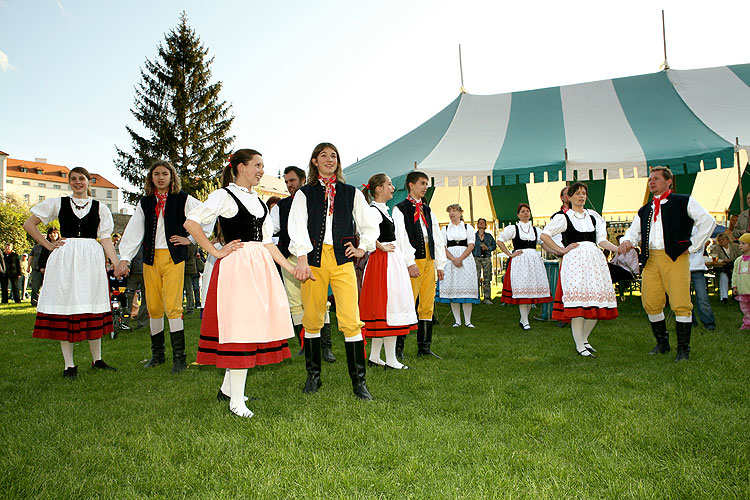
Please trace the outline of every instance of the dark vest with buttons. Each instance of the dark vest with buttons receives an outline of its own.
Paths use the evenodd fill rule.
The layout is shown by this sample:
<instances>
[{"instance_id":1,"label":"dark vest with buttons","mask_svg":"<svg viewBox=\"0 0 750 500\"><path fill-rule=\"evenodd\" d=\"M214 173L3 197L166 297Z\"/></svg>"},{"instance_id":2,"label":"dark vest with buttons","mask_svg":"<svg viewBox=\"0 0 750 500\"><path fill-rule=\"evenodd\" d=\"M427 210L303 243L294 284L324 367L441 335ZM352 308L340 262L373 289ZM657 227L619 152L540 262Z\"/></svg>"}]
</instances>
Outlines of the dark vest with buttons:
<instances>
[{"instance_id":1,"label":"dark vest with buttons","mask_svg":"<svg viewBox=\"0 0 750 500\"><path fill-rule=\"evenodd\" d=\"M187 245L175 245L169 239L175 235L187 237L187 232L184 227L185 219L185 205L188 197L187 193L181 191L175 194L168 193L164 211L164 222L165 236L172 261L177 264L186 260L187 256ZM155 195L141 197L140 203L144 215L143 262L148 265L153 265L155 249L157 220L156 209L157 200Z\"/></svg>"},{"instance_id":2,"label":"dark vest with buttons","mask_svg":"<svg viewBox=\"0 0 750 500\"><path fill-rule=\"evenodd\" d=\"M596 221L593 215L589 214L594 229L591 231L579 231L574 227L573 222L568 214L570 211L567 213L562 214L567 218L567 229L562 233L563 245L566 246L572 243L577 243L587 241L596 243Z\"/></svg>"},{"instance_id":3,"label":"dark vest with buttons","mask_svg":"<svg viewBox=\"0 0 750 500\"><path fill-rule=\"evenodd\" d=\"M230 218L218 216L224 238L224 241L228 243L235 240L240 240L244 242L258 242L262 241L262 229L265 218L268 214L268 210L265 204L261 202L264 212L263 216L259 218L250 213L246 207L240 201L229 189L223 188L234 200L238 207L238 211L236 215Z\"/></svg>"},{"instance_id":4,"label":"dark vest with buttons","mask_svg":"<svg viewBox=\"0 0 750 500\"><path fill-rule=\"evenodd\" d=\"M383 212L379 208L375 207L381 215L382 220L379 226L380 234L377 240L382 243L389 242L396 242L395 229L395 225L393 221Z\"/></svg>"},{"instance_id":5,"label":"dark vest with buttons","mask_svg":"<svg viewBox=\"0 0 750 500\"><path fill-rule=\"evenodd\" d=\"M346 243L350 243L356 247L355 225L353 215L354 200L356 189L352 186L338 181L336 185L336 192L334 200L334 211L332 219L332 228L333 247L337 265L342 265L353 260L345 255ZM308 253L308 262L310 266L320 267L326 227L326 217L328 209L328 203L325 197L325 189L321 182L314 185L306 185L300 188L306 198L308 219L307 223L309 237L314 249Z\"/></svg>"},{"instance_id":6,"label":"dark vest with buttons","mask_svg":"<svg viewBox=\"0 0 750 500\"><path fill-rule=\"evenodd\" d=\"M62 197L58 218L60 225L60 233L62 238L85 238L96 239L100 221L99 212L99 202L95 200L91 199L91 207L87 215L79 219L75 214L71 205L70 197Z\"/></svg>"},{"instance_id":7,"label":"dark vest with buttons","mask_svg":"<svg viewBox=\"0 0 750 500\"><path fill-rule=\"evenodd\" d=\"M660 210L662 221L662 225L665 253L674 261L692 245L690 239L694 221L688 214L688 205L690 197L686 195L671 193L667 198L667 202L661 205ZM638 214L640 218L641 228L641 264L645 266L649 253L649 238L651 226L653 219L653 210L652 201L639 209Z\"/></svg>"},{"instance_id":8,"label":"dark vest with buttons","mask_svg":"<svg viewBox=\"0 0 750 500\"><path fill-rule=\"evenodd\" d=\"M518 224L516 224L516 234L512 240L514 250L529 249L529 248L534 249L536 248L536 243L538 239L538 235L537 228L533 226L531 228L536 236L534 240L525 240L520 237L521 233L520 228Z\"/></svg>"},{"instance_id":9,"label":"dark vest with buttons","mask_svg":"<svg viewBox=\"0 0 750 500\"><path fill-rule=\"evenodd\" d=\"M288 221L291 207L293 200L293 195L280 200L277 204L279 211L280 228L279 232L275 234L279 239L277 246L280 251L285 258L288 258L291 254L289 250L290 238L288 232Z\"/></svg>"},{"instance_id":10,"label":"dark vest with buttons","mask_svg":"<svg viewBox=\"0 0 750 500\"><path fill-rule=\"evenodd\" d=\"M421 225L419 221L414 222L415 208L412 202L407 199L395 205L402 213L404 217L405 229L408 236L410 244L415 249L415 259L425 259L426 257L424 236ZM423 202L422 207L423 212L428 223L426 224L428 236L428 247L433 260L435 257L434 237L432 227L431 208Z\"/></svg>"}]
</instances>

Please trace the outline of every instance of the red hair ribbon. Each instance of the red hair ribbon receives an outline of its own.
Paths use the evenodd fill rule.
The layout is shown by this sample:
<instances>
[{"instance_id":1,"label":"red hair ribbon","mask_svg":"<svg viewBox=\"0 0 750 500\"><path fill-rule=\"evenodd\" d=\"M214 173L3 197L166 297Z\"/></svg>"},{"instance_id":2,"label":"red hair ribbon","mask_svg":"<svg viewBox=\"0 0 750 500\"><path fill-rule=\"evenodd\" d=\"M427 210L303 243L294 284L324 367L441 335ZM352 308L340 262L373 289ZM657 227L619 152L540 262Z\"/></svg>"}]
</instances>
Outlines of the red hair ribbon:
<instances>
[{"instance_id":1,"label":"red hair ribbon","mask_svg":"<svg viewBox=\"0 0 750 500\"><path fill-rule=\"evenodd\" d=\"M369 183L367 184L362 184L363 188L370 189L370 185Z\"/></svg>"}]
</instances>

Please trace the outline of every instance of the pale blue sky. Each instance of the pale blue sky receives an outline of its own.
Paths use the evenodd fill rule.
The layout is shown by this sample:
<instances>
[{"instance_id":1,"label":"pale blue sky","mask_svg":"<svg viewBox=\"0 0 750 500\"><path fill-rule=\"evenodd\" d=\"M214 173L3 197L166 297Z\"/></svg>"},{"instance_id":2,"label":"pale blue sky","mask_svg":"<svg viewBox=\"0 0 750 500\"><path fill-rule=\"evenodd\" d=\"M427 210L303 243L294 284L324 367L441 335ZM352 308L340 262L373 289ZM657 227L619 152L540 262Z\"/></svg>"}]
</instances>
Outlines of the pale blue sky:
<instances>
[{"instance_id":1,"label":"pale blue sky","mask_svg":"<svg viewBox=\"0 0 750 500\"><path fill-rule=\"evenodd\" d=\"M662 58L660 8L666 8L669 64L677 70L750 62L748 49L750 9L749 1L668 1L596 2L416 1L220 1L0 0L0 149L15 158L47 157L50 163L87 167L122 185L114 167L115 147L130 148L124 125L136 125L129 111L145 58L155 59L156 47L184 10L214 60L213 75L224 83L221 98L233 104L235 147L251 147L263 152L267 173L274 174L288 164L306 165L313 147L324 140L338 145L345 166L373 152L419 125L454 99L460 89L456 46L462 44L466 88L473 94L490 94L560 85L658 71Z\"/></svg>"}]
</instances>

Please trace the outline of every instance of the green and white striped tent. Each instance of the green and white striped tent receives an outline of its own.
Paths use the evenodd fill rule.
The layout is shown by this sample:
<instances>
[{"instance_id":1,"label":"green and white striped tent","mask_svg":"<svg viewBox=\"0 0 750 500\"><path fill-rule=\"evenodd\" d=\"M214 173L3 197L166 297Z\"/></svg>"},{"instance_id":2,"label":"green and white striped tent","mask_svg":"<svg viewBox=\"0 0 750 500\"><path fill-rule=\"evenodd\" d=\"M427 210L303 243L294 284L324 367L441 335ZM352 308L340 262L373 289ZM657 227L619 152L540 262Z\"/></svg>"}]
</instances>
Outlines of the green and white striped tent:
<instances>
[{"instance_id":1,"label":"green and white striped tent","mask_svg":"<svg viewBox=\"0 0 750 500\"><path fill-rule=\"evenodd\" d=\"M559 208L558 192L565 181L582 180L589 183L592 205L606 215L633 213L643 202L648 166L668 165L678 176L677 191L692 193L714 214L728 208L737 188L737 171L719 169L735 165L735 151L741 151L740 164L745 167L750 139L750 64L691 70L668 70L656 73L566 86L494 95L462 94L422 125L376 152L344 169L348 182L358 185L377 172L387 172L400 187L407 173L415 168L428 174L437 190L434 196L453 203L458 196L466 209L471 186L475 215L502 220L514 219L517 202L531 202L536 218L547 216ZM395 199L406 196L402 190Z\"/></svg>"}]
</instances>

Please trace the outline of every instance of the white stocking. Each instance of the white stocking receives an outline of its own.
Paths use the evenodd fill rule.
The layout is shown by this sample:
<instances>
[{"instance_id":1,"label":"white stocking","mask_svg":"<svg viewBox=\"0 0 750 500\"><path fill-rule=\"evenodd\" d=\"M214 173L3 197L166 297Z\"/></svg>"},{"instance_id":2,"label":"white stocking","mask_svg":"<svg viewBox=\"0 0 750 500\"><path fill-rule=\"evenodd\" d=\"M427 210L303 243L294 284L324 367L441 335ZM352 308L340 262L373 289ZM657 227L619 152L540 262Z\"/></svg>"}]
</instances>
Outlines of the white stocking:
<instances>
[{"instance_id":1,"label":"white stocking","mask_svg":"<svg viewBox=\"0 0 750 500\"><path fill-rule=\"evenodd\" d=\"M230 369L226 369L224 378L220 389L223 394L230 397L231 391L231 381L229 373L230 373ZM244 401L248 401L248 397L244 396Z\"/></svg>"},{"instance_id":2,"label":"white stocking","mask_svg":"<svg viewBox=\"0 0 750 500\"><path fill-rule=\"evenodd\" d=\"M529 321L528 319L531 308L531 304L519 304L520 320L521 324L525 325L529 325Z\"/></svg>"},{"instance_id":3,"label":"white stocking","mask_svg":"<svg viewBox=\"0 0 750 500\"><path fill-rule=\"evenodd\" d=\"M164 323L163 318L149 318L150 333L152 336L164 332Z\"/></svg>"},{"instance_id":4,"label":"white stocking","mask_svg":"<svg viewBox=\"0 0 750 500\"><path fill-rule=\"evenodd\" d=\"M180 317L181 318L169 319L168 320L170 330L170 333L179 331L184 330L184 323L182 318Z\"/></svg>"},{"instance_id":5,"label":"white stocking","mask_svg":"<svg viewBox=\"0 0 750 500\"><path fill-rule=\"evenodd\" d=\"M462 306L464 317L465 324L467 325L471 324L471 319L473 303L463 303Z\"/></svg>"},{"instance_id":6,"label":"white stocking","mask_svg":"<svg viewBox=\"0 0 750 500\"><path fill-rule=\"evenodd\" d=\"M67 341L60 341L61 349L64 359L65 369L75 367L73 357L74 348L74 344Z\"/></svg>"},{"instance_id":7,"label":"white stocking","mask_svg":"<svg viewBox=\"0 0 750 500\"><path fill-rule=\"evenodd\" d=\"M370 339L371 349L370 351L369 360L377 364L382 365L383 363L380 354L384 341L382 337L374 337ZM394 348L395 350L395 343Z\"/></svg>"},{"instance_id":8,"label":"white stocking","mask_svg":"<svg viewBox=\"0 0 750 500\"><path fill-rule=\"evenodd\" d=\"M584 336L583 334L584 341L584 345L586 348L590 348L595 351L595 350L588 341L590 335L597 323L597 319L584 319Z\"/></svg>"},{"instance_id":9,"label":"white stocking","mask_svg":"<svg viewBox=\"0 0 750 500\"><path fill-rule=\"evenodd\" d=\"M460 307L459 303L451 303L451 309L454 316L454 323L459 325L461 324Z\"/></svg>"},{"instance_id":10,"label":"white stocking","mask_svg":"<svg viewBox=\"0 0 750 500\"><path fill-rule=\"evenodd\" d=\"M89 340L89 345L92 357L92 361L95 362L101 359L101 338L94 340Z\"/></svg>"},{"instance_id":11,"label":"white stocking","mask_svg":"<svg viewBox=\"0 0 750 500\"><path fill-rule=\"evenodd\" d=\"M230 385L230 401L229 405L230 411L239 416L249 418L253 416L253 412L248 409L245 403L244 392L247 373L248 369L229 369Z\"/></svg>"},{"instance_id":12,"label":"white stocking","mask_svg":"<svg viewBox=\"0 0 750 500\"><path fill-rule=\"evenodd\" d=\"M571 320L571 326L572 334L575 344L577 352L583 352L588 353L584 346L585 341L584 336L584 318L580 317L576 317Z\"/></svg>"},{"instance_id":13,"label":"white stocking","mask_svg":"<svg viewBox=\"0 0 750 500\"><path fill-rule=\"evenodd\" d=\"M398 369L401 369L404 365L398 361L395 352L396 343L397 337L395 336L384 337L383 341L385 346L386 362L388 366Z\"/></svg>"}]
</instances>

